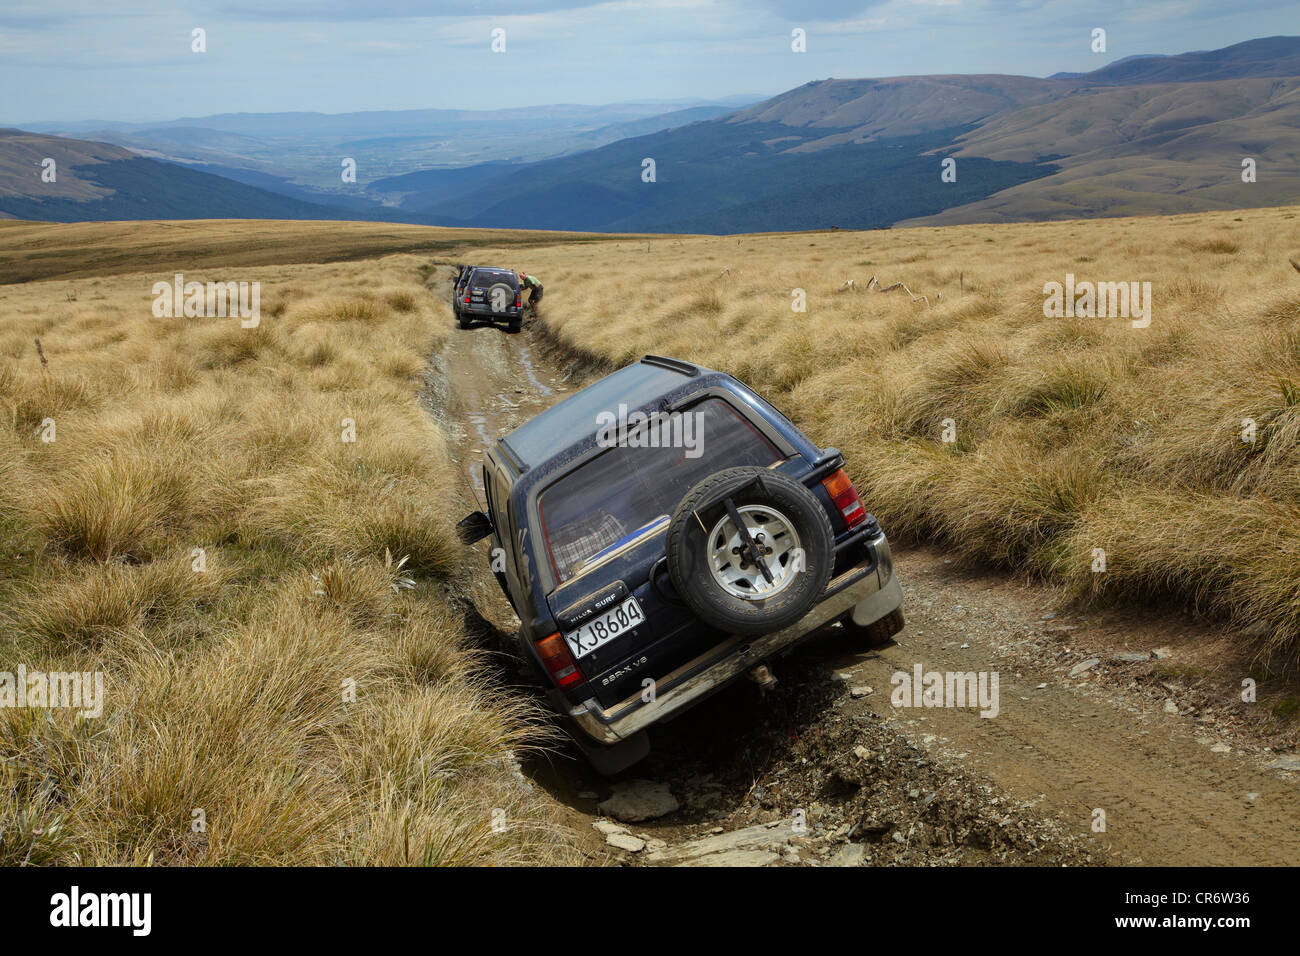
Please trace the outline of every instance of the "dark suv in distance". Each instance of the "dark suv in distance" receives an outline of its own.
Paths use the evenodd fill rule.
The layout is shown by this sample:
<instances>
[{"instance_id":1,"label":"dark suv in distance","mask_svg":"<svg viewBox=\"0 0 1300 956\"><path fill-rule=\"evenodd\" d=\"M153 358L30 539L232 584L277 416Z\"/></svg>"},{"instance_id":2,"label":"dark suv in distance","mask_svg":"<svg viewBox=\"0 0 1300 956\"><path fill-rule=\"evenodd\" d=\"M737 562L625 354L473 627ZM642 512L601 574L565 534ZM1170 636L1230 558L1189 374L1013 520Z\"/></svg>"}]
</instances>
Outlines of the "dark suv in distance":
<instances>
[{"instance_id":1,"label":"dark suv in distance","mask_svg":"<svg viewBox=\"0 0 1300 956\"><path fill-rule=\"evenodd\" d=\"M512 270L488 267L465 266L453 284L452 309L461 329L469 328L475 320L506 324L510 332L520 332L523 315L520 286L517 274Z\"/></svg>"},{"instance_id":2,"label":"dark suv in distance","mask_svg":"<svg viewBox=\"0 0 1300 956\"><path fill-rule=\"evenodd\" d=\"M812 633L836 621L866 644L884 643L904 626L901 590L886 537L846 475L840 451L816 446L779 411L731 376L673 359L647 356L577 392L494 443L485 453L483 472L488 511L471 513L458 526L465 543L490 538L493 572L521 622L517 649L534 667L557 711L569 718L572 735L598 771L615 773L647 754L646 727L683 711L746 673L762 684L774 679L766 665Z\"/></svg>"}]
</instances>

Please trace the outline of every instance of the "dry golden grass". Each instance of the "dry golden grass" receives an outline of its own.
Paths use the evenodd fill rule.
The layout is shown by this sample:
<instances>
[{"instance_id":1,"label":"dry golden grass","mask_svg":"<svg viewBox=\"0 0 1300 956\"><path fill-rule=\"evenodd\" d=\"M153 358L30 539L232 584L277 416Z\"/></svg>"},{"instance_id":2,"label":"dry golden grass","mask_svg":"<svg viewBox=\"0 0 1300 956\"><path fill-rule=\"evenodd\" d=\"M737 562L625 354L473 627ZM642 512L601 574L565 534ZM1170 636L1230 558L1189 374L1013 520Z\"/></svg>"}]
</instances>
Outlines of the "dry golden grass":
<instances>
[{"instance_id":1,"label":"dry golden grass","mask_svg":"<svg viewBox=\"0 0 1300 956\"><path fill-rule=\"evenodd\" d=\"M237 278L263 282L262 326L242 331L235 320L150 318L151 283L173 272L76 279L0 288L0 669L104 670L106 719L77 720L70 711L0 708L0 863L507 863L570 860L567 836L509 766L509 753L538 739L529 714L482 685L457 619L436 590L458 558L444 504L451 492L444 438L416 401L427 356L453 323L416 282L423 261L403 255L348 265L239 267ZM1152 219L714 238L607 238L460 233L437 238L427 251L535 271L548 286L543 316L569 347L616 366L648 352L680 356L737 374L776 401L818 440L844 449L862 494L896 536L940 540L975 559L1066 584L1082 597L1129 602L1167 596L1260 632L1269 646L1294 650L1300 626L1300 283L1287 258L1300 258L1300 213L1281 209ZM172 240L189 279L226 278L237 264L369 254L434 233L407 227L227 223L146 225L0 226L0 250L23 247L8 275L51 274L40 248L90 248L75 274L155 255ZM1070 272L1085 280L1153 282L1154 318L1147 330L1118 319L1044 319L1042 286ZM836 292L850 278L863 290L870 275L929 297L928 307L902 292ZM490 810L504 809L509 829L492 832ZM807 313L791 311L793 289L807 291ZM57 424L56 442L37 437L46 418ZM1244 418L1255 421L1255 442L1241 441ZM345 418L355 423L357 442L341 441ZM32 342L39 335L50 365L42 368ZM1092 571L1097 548L1106 551L1106 572Z\"/></svg>"},{"instance_id":2,"label":"dry golden grass","mask_svg":"<svg viewBox=\"0 0 1300 956\"><path fill-rule=\"evenodd\" d=\"M733 373L763 391L821 442L842 448L863 496L894 535L945 542L973 559L1064 583L1081 596L1121 600L1174 599L1262 634L1266 647L1295 649L1300 633L1300 278L1287 261L1300 253L1300 211L1283 208L1159 218L884 231L620 241L594 246L553 245L528 251L485 244L475 259L502 258L538 274L546 284L545 322L565 344L618 366L649 352L681 357ZM1151 327L1139 330L1123 319L1043 318L1043 286L1068 274L1091 281L1151 281L1155 303ZM901 281L931 304L912 301L905 292L862 291L873 274L885 287ZM792 312L792 289L807 291L807 313ZM1094 549L1105 550L1105 572L1094 573ZM1241 440L1246 418L1255 421L1255 441ZM955 442L941 441L946 420L955 426ZM858 292L836 292L851 278Z\"/></svg>"},{"instance_id":3,"label":"dry golden grass","mask_svg":"<svg viewBox=\"0 0 1300 956\"><path fill-rule=\"evenodd\" d=\"M439 595L459 556L445 501L455 494L444 437L417 400L427 359L451 325L446 309L422 288L416 257L400 255L368 263L247 269L186 278L261 281L264 307L259 328L241 329L238 319L154 319L150 311L152 273L85 280L73 302L59 281L0 287L0 670L103 671L106 696L103 718L78 719L70 710L0 707L0 863L165 864L502 864L570 861L572 854L546 803L513 771L511 753L545 740L532 714L485 683L457 615ZM507 830L494 832L492 811L503 810ZM32 339L39 336L49 365L42 368ZM355 442L344 442L345 420L355 423ZM52 418L54 442L37 433Z\"/></svg>"}]
</instances>

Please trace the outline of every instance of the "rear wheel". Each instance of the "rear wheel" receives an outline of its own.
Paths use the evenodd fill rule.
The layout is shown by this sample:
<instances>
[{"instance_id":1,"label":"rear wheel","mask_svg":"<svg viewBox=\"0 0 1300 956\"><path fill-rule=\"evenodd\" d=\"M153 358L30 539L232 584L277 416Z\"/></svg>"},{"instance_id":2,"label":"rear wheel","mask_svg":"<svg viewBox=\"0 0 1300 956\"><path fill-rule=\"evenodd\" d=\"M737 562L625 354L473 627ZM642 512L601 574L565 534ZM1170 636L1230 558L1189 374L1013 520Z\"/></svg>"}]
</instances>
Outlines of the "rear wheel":
<instances>
[{"instance_id":1,"label":"rear wheel","mask_svg":"<svg viewBox=\"0 0 1300 956\"><path fill-rule=\"evenodd\" d=\"M510 333L517 333L521 331L522 325L522 316L517 316L509 319L507 328Z\"/></svg>"},{"instance_id":2,"label":"rear wheel","mask_svg":"<svg viewBox=\"0 0 1300 956\"><path fill-rule=\"evenodd\" d=\"M667 537L668 566L675 589L696 617L726 633L755 636L780 630L800 620L819 599L831 574L834 542L829 520L821 504L803 484L778 472L753 466L723 470L697 484L682 500L670 521Z\"/></svg>"},{"instance_id":3,"label":"rear wheel","mask_svg":"<svg viewBox=\"0 0 1300 956\"><path fill-rule=\"evenodd\" d=\"M855 623L850 615L842 622L846 633L857 643L865 647L883 646L891 643L894 636L903 630L905 623L904 613L901 608L897 608L888 614L871 624L863 626Z\"/></svg>"}]
</instances>

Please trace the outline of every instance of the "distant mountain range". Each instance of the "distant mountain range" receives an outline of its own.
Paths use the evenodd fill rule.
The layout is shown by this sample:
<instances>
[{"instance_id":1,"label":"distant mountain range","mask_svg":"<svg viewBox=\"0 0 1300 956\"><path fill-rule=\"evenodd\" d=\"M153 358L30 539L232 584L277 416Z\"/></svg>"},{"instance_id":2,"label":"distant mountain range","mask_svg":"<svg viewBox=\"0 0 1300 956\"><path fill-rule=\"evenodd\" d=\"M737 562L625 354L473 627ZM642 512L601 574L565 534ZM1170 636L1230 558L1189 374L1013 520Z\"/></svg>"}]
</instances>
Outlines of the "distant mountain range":
<instances>
[{"instance_id":1,"label":"distant mountain range","mask_svg":"<svg viewBox=\"0 0 1300 956\"><path fill-rule=\"evenodd\" d=\"M241 114L160 124L95 124L125 148L16 133L0 134L0 215L40 218L149 218L241 215L265 218L359 218L455 225L606 231L729 232L1025 220L1180 212L1284 204L1300 197L1300 37L1269 37L1213 51L1122 58L1090 73L1041 78L995 75L950 75L816 81L758 103L663 104L469 113L450 111L360 114ZM58 191L41 182L32 157L61 148L68 154ZM348 190L335 185L340 152L358 159L358 183ZM1242 182L1242 159L1254 160L1258 181ZM941 162L954 159L955 182L941 179ZM90 136L65 124L60 133Z\"/></svg>"},{"instance_id":2,"label":"distant mountain range","mask_svg":"<svg viewBox=\"0 0 1300 956\"><path fill-rule=\"evenodd\" d=\"M334 114L299 112L262 114L236 113L152 123L131 123L96 120L68 123L34 122L19 125L28 131L120 145L146 157L230 172L266 188L295 195L305 190L320 202L334 202L341 196L354 199L368 181L427 168L491 162L529 162L590 149L621 139L723 115L760 97L733 97L715 101L663 101L592 106L558 105L522 109L377 111ZM339 174L343 157L356 161L357 185L344 185Z\"/></svg>"},{"instance_id":3,"label":"distant mountain range","mask_svg":"<svg viewBox=\"0 0 1300 956\"><path fill-rule=\"evenodd\" d=\"M516 168L481 166L466 170L426 172L376 181L371 189L403 209L448 225L537 227L621 231L747 231L1047 219L1273 205L1300 199L1300 37L1273 37L1208 52L1126 58L1079 77L1038 78L994 75L954 75L817 81L722 117ZM1241 161L1249 156L1258 164L1258 182L1242 183ZM941 160L956 159L956 182L941 182ZM642 159L655 159L656 183L641 182Z\"/></svg>"},{"instance_id":4,"label":"distant mountain range","mask_svg":"<svg viewBox=\"0 0 1300 956\"><path fill-rule=\"evenodd\" d=\"M437 110L383 111L331 115L314 113L228 114L155 123L30 123L25 130L0 130L0 218L29 218L61 221L152 218L254 218L351 219L431 223L424 214L386 206L365 184L377 176L461 160L453 169L474 169L464 161L499 155L485 166L516 168L527 159L576 152L619 139L729 113L754 97L735 97L716 102L654 102L482 111ZM46 156L57 160L55 183L41 181L39 164ZM345 156L356 162L356 184L343 183L340 163Z\"/></svg>"}]
</instances>

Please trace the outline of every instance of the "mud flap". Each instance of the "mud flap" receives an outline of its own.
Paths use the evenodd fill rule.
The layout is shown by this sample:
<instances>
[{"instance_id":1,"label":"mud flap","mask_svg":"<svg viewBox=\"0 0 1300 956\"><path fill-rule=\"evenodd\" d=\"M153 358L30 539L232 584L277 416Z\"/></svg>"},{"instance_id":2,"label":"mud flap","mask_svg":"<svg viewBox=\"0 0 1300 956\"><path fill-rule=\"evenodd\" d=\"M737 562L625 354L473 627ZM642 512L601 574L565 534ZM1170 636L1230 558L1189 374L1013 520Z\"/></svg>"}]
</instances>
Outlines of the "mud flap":
<instances>
[{"instance_id":1,"label":"mud flap","mask_svg":"<svg viewBox=\"0 0 1300 956\"><path fill-rule=\"evenodd\" d=\"M609 746L603 746L590 740L580 731L569 735L592 768L602 776L613 776L632 766L647 756L651 750L647 732L641 730L620 742Z\"/></svg>"},{"instance_id":2,"label":"mud flap","mask_svg":"<svg viewBox=\"0 0 1300 956\"><path fill-rule=\"evenodd\" d=\"M903 597L900 583L897 575L893 574L885 587L865 598L854 606L851 616L853 623L862 627L868 626L883 618L901 606Z\"/></svg>"}]
</instances>

